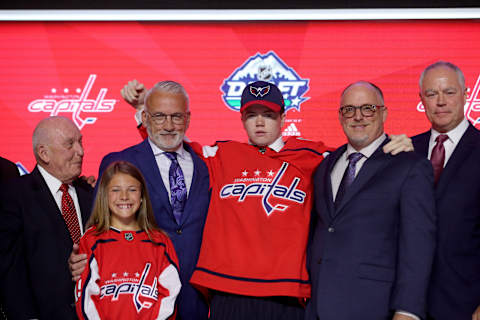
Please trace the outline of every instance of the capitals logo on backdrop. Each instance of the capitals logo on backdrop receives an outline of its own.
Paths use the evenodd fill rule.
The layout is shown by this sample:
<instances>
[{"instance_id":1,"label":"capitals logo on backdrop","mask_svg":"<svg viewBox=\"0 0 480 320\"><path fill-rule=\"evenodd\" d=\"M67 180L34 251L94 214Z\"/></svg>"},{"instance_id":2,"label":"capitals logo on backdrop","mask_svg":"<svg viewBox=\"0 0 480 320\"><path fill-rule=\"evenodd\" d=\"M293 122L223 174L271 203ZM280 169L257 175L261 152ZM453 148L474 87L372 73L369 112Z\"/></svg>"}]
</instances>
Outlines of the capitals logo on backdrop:
<instances>
[{"instance_id":1,"label":"capitals logo on backdrop","mask_svg":"<svg viewBox=\"0 0 480 320\"><path fill-rule=\"evenodd\" d=\"M55 88L50 89L50 94L45 95L43 99L38 99L31 102L28 106L28 112L45 112L50 114L50 116L56 116L62 113L71 113L72 120L80 130L86 125L95 123L98 118L85 116L85 113L103 113L113 111L116 103L116 99L105 99L108 89L106 88L101 88L96 98L92 99L88 98L89 95L95 81L97 75L91 73L83 89L77 88L71 94L69 88L64 88L62 92L60 92Z\"/></svg>"},{"instance_id":2,"label":"capitals logo on backdrop","mask_svg":"<svg viewBox=\"0 0 480 320\"><path fill-rule=\"evenodd\" d=\"M467 96L466 102L464 108L465 117L478 129L480 129L480 99L479 95L480 91L480 75L477 80L473 89L467 88L468 98ZM421 101L417 105L417 111L421 112L425 112L425 109Z\"/></svg>"},{"instance_id":3,"label":"capitals logo on backdrop","mask_svg":"<svg viewBox=\"0 0 480 320\"><path fill-rule=\"evenodd\" d=\"M220 88L223 94L222 98L227 107L235 111L240 111L240 101L242 92L248 83L260 80L276 84L282 93L285 101L285 112L294 109L300 111L301 104L310 98L303 95L309 90L309 79L305 79L300 77L293 68L291 68L280 59L275 52L271 51L263 55L259 53L249 58L239 67L225 80Z\"/></svg>"}]
</instances>

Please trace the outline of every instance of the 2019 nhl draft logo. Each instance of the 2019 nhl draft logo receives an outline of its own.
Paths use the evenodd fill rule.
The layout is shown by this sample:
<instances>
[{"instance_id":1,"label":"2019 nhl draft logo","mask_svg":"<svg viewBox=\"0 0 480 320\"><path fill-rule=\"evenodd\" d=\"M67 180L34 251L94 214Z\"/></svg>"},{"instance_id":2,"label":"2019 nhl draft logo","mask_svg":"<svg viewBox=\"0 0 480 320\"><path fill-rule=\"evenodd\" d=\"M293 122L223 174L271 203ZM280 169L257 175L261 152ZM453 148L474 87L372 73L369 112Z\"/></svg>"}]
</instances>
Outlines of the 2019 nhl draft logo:
<instances>
[{"instance_id":1,"label":"2019 nhl draft logo","mask_svg":"<svg viewBox=\"0 0 480 320\"><path fill-rule=\"evenodd\" d=\"M31 102L28 106L28 112L45 112L50 113L50 116L55 116L61 113L72 113L72 119L79 129L81 129L87 124L93 124L98 119L94 117L82 117L82 112L93 113L103 113L113 111L117 101L114 99L105 99L108 89L106 88L101 88L96 99L87 99L97 76L97 75L91 73L83 90L79 88L76 89L76 94L69 94L69 89L65 88L63 93L58 94L57 89L53 88L51 90L51 94L45 95L43 99L38 99Z\"/></svg>"},{"instance_id":2,"label":"2019 nhl draft logo","mask_svg":"<svg viewBox=\"0 0 480 320\"><path fill-rule=\"evenodd\" d=\"M472 91L470 88L467 88L468 96L464 107L465 117L475 126L480 130L480 99L479 95L480 91L480 76L479 76ZM417 111L421 112L425 112L425 109L421 101L417 105Z\"/></svg>"},{"instance_id":3,"label":"2019 nhl draft logo","mask_svg":"<svg viewBox=\"0 0 480 320\"><path fill-rule=\"evenodd\" d=\"M240 111L240 101L242 92L248 83L260 80L276 84L284 96L285 106L285 112L294 109L300 111L300 107L303 102L310 98L303 95L309 90L309 79L301 78L294 69L285 64L277 55L274 51L270 51L263 55L259 53L249 58L226 79L224 81L220 88L223 93L222 98L227 107L235 111Z\"/></svg>"}]
</instances>

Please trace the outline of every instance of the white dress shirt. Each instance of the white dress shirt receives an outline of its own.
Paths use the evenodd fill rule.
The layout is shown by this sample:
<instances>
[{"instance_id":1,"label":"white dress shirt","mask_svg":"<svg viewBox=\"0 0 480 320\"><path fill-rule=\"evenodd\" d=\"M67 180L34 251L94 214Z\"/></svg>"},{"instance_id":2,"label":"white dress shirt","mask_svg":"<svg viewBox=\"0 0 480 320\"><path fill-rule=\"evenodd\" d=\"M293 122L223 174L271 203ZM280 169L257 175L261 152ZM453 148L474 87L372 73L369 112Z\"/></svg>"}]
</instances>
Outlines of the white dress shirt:
<instances>
[{"instance_id":1,"label":"white dress shirt","mask_svg":"<svg viewBox=\"0 0 480 320\"><path fill-rule=\"evenodd\" d=\"M149 142L155 157L156 162L158 167L165 187L168 193L171 202L171 196L169 180L169 172L171 164L171 160L166 156L164 151L157 146L148 138L148 142ZM187 198L189 193L192 182L194 166L191 154L185 150L182 143L175 152L177 153L177 160L182 170L184 177L187 190Z\"/></svg>"},{"instance_id":2,"label":"white dress shirt","mask_svg":"<svg viewBox=\"0 0 480 320\"><path fill-rule=\"evenodd\" d=\"M447 133L442 133L448 135L448 139L444 141L445 155L444 167L453 153L461 138L467 129L469 124L468 120L465 117L456 127ZM428 155L428 159L431 159L431 154L436 142L435 140L441 133L432 128L429 143Z\"/></svg>"},{"instance_id":3,"label":"white dress shirt","mask_svg":"<svg viewBox=\"0 0 480 320\"><path fill-rule=\"evenodd\" d=\"M49 189L54 198L57 205L61 213L62 212L61 203L63 192L59 190L62 183L61 181L46 171L41 165L37 164L37 166ZM80 227L81 234L83 235L84 232L80 208L78 198L74 187L70 183L68 186L68 192L72 198L74 203Z\"/></svg>"}]
</instances>

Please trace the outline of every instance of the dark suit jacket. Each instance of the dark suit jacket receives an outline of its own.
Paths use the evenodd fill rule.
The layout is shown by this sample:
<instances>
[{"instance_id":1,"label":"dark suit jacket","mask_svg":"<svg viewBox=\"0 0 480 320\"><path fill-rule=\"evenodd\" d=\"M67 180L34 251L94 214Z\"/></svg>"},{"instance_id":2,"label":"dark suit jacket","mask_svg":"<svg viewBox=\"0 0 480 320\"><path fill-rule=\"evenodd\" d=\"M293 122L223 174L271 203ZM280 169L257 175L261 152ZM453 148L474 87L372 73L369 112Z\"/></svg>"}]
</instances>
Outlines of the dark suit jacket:
<instances>
[{"instance_id":1,"label":"dark suit jacket","mask_svg":"<svg viewBox=\"0 0 480 320\"><path fill-rule=\"evenodd\" d=\"M11 179L20 176L17 166L12 162L4 158L0 157L0 182L6 181Z\"/></svg>"},{"instance_id":2,"label":"dark suit jacket","mask_svg":"<svg viewBox=\"0 0 480 320\"><path fill-rule=\"evenodd\" d=\"M471 319L471 315L480 303L480 132L470 124L446 165L435 188L436 207L438 219L438 239L429 295L429 312L435 319L456 320ZM417 152L427 158L430 130L412 138L416 153Z\"/></svg>"},{"instance_id":3,"label":"dark suit jacket","mask_svg":"<svg viewBox=\"0 0 480 320\"><path fill-rule=\"evenodd\" d=\"M319 166L314 176L314 196L315 206L312 219L316 220L310 245L308 262L312 285L312 298L307 308L307 319L339 320L363 319L368 320L391 319L394 310L404 310L422 317L425 316L427 287L433 258L435 241L435 221L433 191L433 171L429 162L412 152L396 155L384 154L380 146L364 164L336 210L334 206L330 174L337 160L346 150L346 144L328 156Z\"/></svg>"},{"instance_id":4,"label":"dark suit jacket","mask_svg":"<svg viewBox=\"0 0 480 320\"><path fill-rule=\"evenodd\" d=\"M185 149L191 154L194 166L194 173L186 204L181 219L180 226L175 220L167 191L163 183L153 152L147 138L143 142L119 152L111 153L104 157L100 165L99 178L108 165L114 161L123 160L128 161L137 166L145 177L157 224L168 234L174 245L179 260L182 289L177 299L178 307L177 317L184 320L195 319L207 319L208 308L200 293L191 286L189 282L198 258L204 225L209 202L209 179L208 170L205 164L193 151L189 145L184 145Z\"/></svg>"},{"instance_id":5,"label":"dark suit jacket","mask_svg":"<svg viewBox=\"0 0 480 320\"><path fill-rule=\"evenodd\" d=\"M0 223L0 245L2 284L1 291L8 319L27 319L36 318L49 320L54 319L76 319L75 312L73 307L74 299L73 292L74 288L67 261L72 249L73 244L67 227L59 209L46 183L36 167L32 173L13 180L6 184L1 194ZM80 180L73 182L78 197L83 223L87 221L91 211L92 195L92 189L85 181Z\"/></svg>"}]
</instances>

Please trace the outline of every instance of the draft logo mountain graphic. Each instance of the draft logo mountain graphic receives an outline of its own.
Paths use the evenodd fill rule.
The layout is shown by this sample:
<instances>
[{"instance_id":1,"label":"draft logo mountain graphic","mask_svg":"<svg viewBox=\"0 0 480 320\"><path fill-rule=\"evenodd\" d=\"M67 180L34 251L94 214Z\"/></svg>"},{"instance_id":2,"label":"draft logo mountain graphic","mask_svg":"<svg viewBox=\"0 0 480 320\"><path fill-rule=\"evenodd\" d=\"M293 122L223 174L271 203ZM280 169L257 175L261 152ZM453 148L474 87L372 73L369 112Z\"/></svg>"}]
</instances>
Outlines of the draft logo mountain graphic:
<instances>
[{"instance_id":1,"label":"draft logo mountain graphic","mask_svg":"<svg viewBox=\"0 0 480 320\"><path fill-rule=\"evenodd\" d=\"M294 69L290 67L272 50L265 54L258 53L250 57L226 79L225 79L220 88L225 105L232 110L236 111L240 111L240 103L241 93L248 83L260 80L273 83L279 88L283 95L285 103L285 112L294 109L301 111L301 104L310 98L303 95L309 90L309 79L301 78ZM259 95L263 95L267 93L263 92L255 92Z\"/></svg>"}]
</instances>

